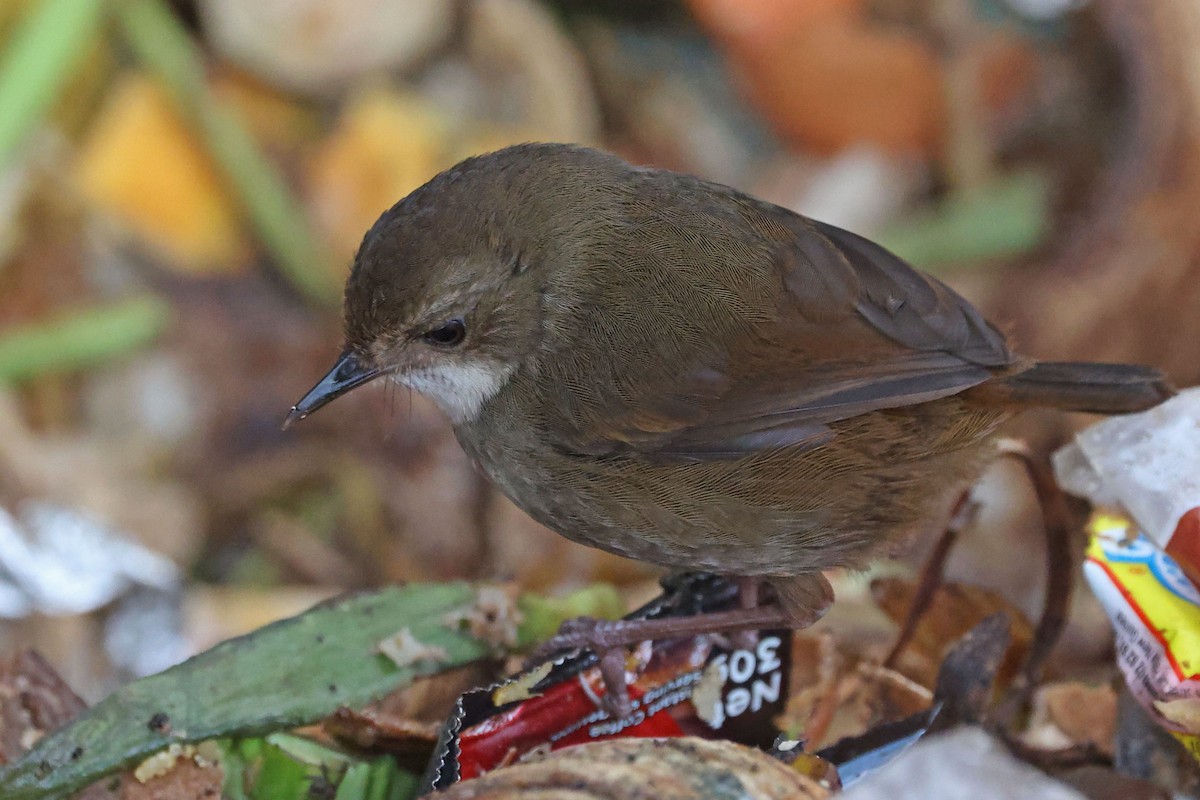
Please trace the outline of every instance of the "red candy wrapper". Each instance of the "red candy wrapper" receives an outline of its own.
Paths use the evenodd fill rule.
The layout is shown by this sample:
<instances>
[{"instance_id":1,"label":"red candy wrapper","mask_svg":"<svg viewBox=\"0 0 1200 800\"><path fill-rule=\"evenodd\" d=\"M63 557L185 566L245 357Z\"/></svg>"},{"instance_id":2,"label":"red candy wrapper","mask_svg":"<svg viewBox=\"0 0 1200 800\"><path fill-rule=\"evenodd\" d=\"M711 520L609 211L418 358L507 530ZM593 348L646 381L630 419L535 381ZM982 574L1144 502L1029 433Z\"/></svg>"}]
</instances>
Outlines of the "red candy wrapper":
<instances>
[{"instance_id":1,"label":"red candy wrapper","mask_svg":"<svg viewBox=\"0 0 1200 800\"><path fill-rule=\"evenodd\" d=\"M764 631L752 648L729 650L706 635L645 643L631 652L626 666L633 712L627 719L614 719L601 707L604 687L594 655L584 652L531 668L502 683L462 695L446 725L426 774L426 790L439 789L538 753L587 742L620 737L665 737L689 735L726 739L767 749L778 735L772 720L782 711L787 698L791 637L790 631ZM664 583L664 594L632 614L627 619L665 618L733 608L736 603L736 586L710 575L684 575Z\"/></svg>"}]
</instances>

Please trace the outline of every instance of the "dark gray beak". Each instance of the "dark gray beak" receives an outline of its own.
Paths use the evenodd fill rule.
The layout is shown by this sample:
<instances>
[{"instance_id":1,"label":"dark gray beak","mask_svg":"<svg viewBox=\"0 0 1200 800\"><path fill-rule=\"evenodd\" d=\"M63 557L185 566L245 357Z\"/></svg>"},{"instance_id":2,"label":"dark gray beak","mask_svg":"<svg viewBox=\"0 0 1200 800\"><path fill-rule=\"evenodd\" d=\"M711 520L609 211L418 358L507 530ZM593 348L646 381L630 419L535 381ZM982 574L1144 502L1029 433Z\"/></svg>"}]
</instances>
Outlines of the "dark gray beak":
<instances>
[{"instance_id":1,"label":"dark gray beak","mask_svg":"<svg viewBox=\"0 0 1200 800\"><path fill-rule=\"evenodd\" d=\"M346 349L341 355L331 370L292 407L283 423L283 428L287 429L290 425L304 418L343 394L381 375L381 370L364 367L353 353Z\"/></svg>"}]
</instances>

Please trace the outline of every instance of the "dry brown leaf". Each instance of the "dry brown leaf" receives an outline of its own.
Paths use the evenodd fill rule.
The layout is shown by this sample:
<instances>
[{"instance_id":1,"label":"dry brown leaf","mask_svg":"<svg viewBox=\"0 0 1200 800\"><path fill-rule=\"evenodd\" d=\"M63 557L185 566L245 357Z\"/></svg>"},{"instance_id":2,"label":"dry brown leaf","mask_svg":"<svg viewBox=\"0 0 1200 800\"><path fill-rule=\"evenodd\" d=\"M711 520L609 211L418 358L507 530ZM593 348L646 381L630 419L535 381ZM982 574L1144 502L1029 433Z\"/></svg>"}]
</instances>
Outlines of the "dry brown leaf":
<instances>
[{"instance_id":1,"label":"dry brown leaf","mask_svg":"<svg viewBox=\"0 0 1200 800\"><path fill-rule=\"evenodd\" d=\"M85 709L85 704L38 653L30 650L18 654L0 664L0 765L13 762L30 748L45 734L68 722Z\"/></svg>"},{"instance_id":2,"label":"dry brown leaf","mask_svg":"<svg viewBox=\"0 0 1200 800\"><path fill-rule=\"evenodd\" d=\"M1023 738L1026 744L1044 749L1060 749L1077 745L1091 744L1107 755L1112 755L1117 714L1116 692L1108 685L1090 686L1077 682L1064 682L1042 686L1034 696L1033 710L1028 729Z\"/></svg>"},{"instance_id":3,"label":"dry brown leaf","mask_svg":"<svg viewBox=\"0 0 1200 800\"><path fill-rule=\"evenodd\" d=\"M441 724L448 717L455 703L462 694L493 682L497 679L494 666L484 662L474 662L459 668L448 670L416 681L409 687L388 695L370 708L378 707L379 713L390 717Z\"/></svg>"},{"instance_id":4,"label":"dry brown leaf","mask_svg":"<svg viewBox=\"0 0 1200 800\"><path fill-rule=\"evenodd\" d=\"M926 687L933 687L942 658L949 647L985 618L997 612L1005 612L1010 617L1012 642L998 674L997 682L1001 687L1007 684L1021 664L1032 640L1034 630L1022 612L998 594L983 588L948 582L938 587L925 613L920 620L909 645L902 653L897 665L899 671ZM904 620L915 591L913 582L897 577L885 577L872 582L872 591L880 608L899 625Z\"/></svg>"},{"instance_id":5,"label":"dry brown leaf","mask_svg":"<svg viewBox=\"0 0 1200 800\"><path fill-rule=\"evenodd\" d=\"M319 739L331 739L342 746L373 754L387 754L394 758L405 768L418 772L422 771L433 753L438 735L459 697L464 693L495 681L495 675L490 666L483 662L475 662L462 667L417 680L410 686L390 694L381 700L361 709L341 708L324 720L319 727L310 729L307 735Z\"/></svg>"},{"instance_id":6,"label":"dry brown leaf","mask_svg":"<svg viewBox=\"0 0 1200 800\"><path fill-rule=\"evenodd\" d=\"M537 756L459 784L431 796L440 800L526 800L533 797L571 798L575 800L696 800L714 797L714 787L722 787L722 795L770 800L821 800L830 796L829 789L758 750L729 742L684 737L663 739L616 739L579 745Z\"/></svg>"},{"instance_id":7,"label":"dry brown leaf","mask_svg":"<svg viewBox=\"0 0 1200 800\"><path fill-rule=\"evenodd\" d=\"M388 754L403 767L415 771L421 771L434 753L440 730L445 721L425 722L394 716L374 707L355 711L344 706L323 721L319 733L331 738L341 745L370 753Z\"/></svg>"},{"instance_id":8,"label":"dry brown leaf","mask_svg":"<svg viewBox=\"0 0 1200 800\"><path fill-rule=\"evenodd\" d=\"M1160 700L1154 701L1154 706L1163 717L1193 734L1200 732L1200 701L1194 698L1181 698L1167 701Z\"/></svg>"},{"instance_id":9,"label":"dry brown leaf","mask_svg":"<svg viewBox=\"0 0 1200 800\"><path fill-rule=\"evenodd\" d=\"M931 692L898 672L885 668L842 647L832 636L800 632L795 636L792 655L791 694L785 711L776 722L783 731L806 740L807 750L818 749L845 737L862 734L879 723L902 718L928 707L932 697Z\"/></svg>"}]
</instances>

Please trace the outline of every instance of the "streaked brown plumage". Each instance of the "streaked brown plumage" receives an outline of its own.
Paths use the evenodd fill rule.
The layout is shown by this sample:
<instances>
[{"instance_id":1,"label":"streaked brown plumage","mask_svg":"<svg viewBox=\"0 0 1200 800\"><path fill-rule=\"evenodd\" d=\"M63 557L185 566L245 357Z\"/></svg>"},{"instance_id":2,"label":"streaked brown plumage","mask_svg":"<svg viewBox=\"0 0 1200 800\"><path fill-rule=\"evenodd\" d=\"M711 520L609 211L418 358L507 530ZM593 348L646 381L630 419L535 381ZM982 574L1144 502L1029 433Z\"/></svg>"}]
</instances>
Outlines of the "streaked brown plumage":
<instances>
[{"instance_id":1,"label":"streaked brown plumage","mask_svg":"<svg viewBox=\"0 0 1200 800\"><path fill-rule=\"evenodd\" d=\"M1100 365L1039 365L1011 354L1002 335L953 291L865 239L715 184L664 171L631 167L613 156L578 147L538 144L511 148L464 162L430 181L387 212L366 235L345 292L346 352L338 367L292 411L301 417L351 387L384 372L434 398L451 414L460 443L510 498L535 518L571 539L649 562L769 579L797 621L823 604L822 569L859 563L934 512L949 489L975 479L991 453L989 444L998 423L1026 404L1121 412L1154 404L1169 391L1153 369Z\"/></svg>"}]
</instances>

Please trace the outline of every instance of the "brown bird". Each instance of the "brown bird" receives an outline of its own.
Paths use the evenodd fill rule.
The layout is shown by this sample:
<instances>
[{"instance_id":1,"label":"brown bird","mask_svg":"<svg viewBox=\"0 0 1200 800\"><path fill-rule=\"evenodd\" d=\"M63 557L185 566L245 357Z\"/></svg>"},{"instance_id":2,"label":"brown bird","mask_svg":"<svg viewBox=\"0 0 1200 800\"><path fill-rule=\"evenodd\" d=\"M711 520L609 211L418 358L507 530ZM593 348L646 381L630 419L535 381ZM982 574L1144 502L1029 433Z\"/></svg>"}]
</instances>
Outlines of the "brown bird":
<instances>
[{"instance_id":1,"label":"brown bird","mask_svg":"<svg viewBox=\"0 0 1200 800\"><path fill-rule=\"evenodd\" d=\"M573 540L638 560L738 577L745 588L745 608L694 621L693 630L728 630L780 623L802 626L820 616L833 597L821 570L860 565L932 515L947 510L954 490L976 479L993 454L994 431L1012 413L1033 405L1112 414L1145 409L1172 393L1159 371L1138 366L1039 362L1013 355L1000 332L950 288L861 237L717 184L662 170L635 167L600 151L559 144L528 144L467 160L432 179L386 212L364 237L345 291L345 350L333 370L292 409L288 422L303 417L350 389L382 375L429 396L450 416L461 445L506 495L535 519ZM600 648L679 631L679 627L578 627L564 636ZM754 587L765 580L779 602L754 608Z\"/></svg>"}]
</instances>

